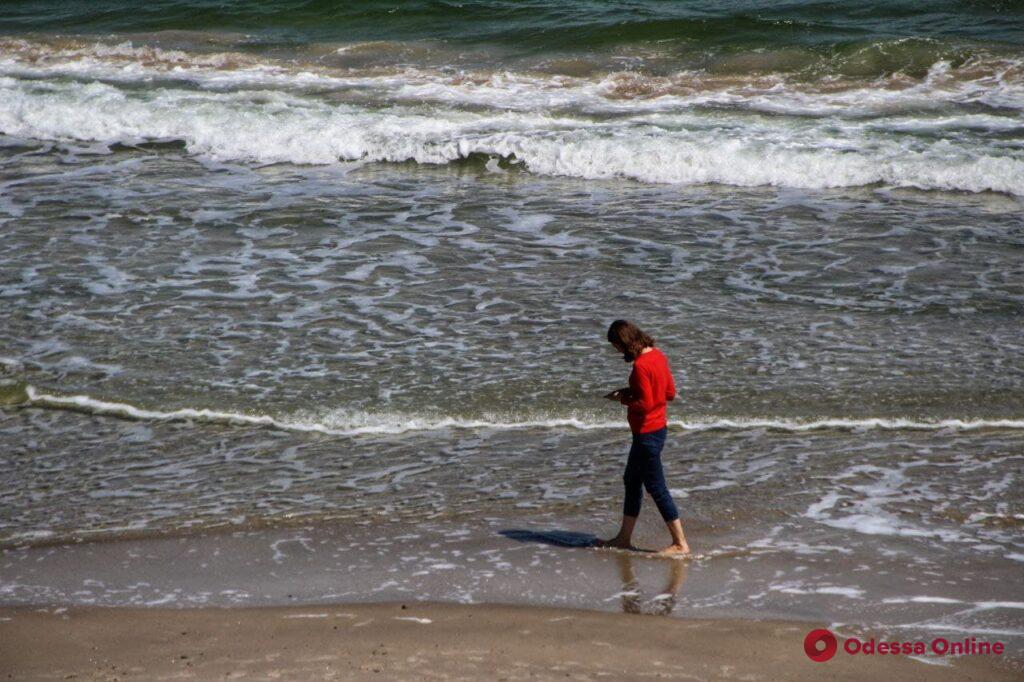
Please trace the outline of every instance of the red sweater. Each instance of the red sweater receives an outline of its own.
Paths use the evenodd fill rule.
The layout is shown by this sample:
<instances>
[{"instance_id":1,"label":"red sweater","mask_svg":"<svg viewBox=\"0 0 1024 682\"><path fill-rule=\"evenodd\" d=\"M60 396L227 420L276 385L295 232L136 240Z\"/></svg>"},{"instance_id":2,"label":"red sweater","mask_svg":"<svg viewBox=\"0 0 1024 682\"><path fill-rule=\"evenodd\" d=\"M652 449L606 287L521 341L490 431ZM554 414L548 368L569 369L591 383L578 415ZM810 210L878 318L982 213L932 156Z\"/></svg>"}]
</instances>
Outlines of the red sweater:
<instances>
[{"instance_id":1,"label":"red sweater","mask_svg":"<svg viewBox=\"0 0 1024 682\"><path fill-rule=\"evenodd\" d=\"M658 430L667 425L666 412L666 402L675 399L676 390L667 358L659 349L653 347L650 351L640 354L633 362L633 369L628 380L632 395L621 402L627 406L627 419L632 431L636 433L645 433Z\"/></svg>"}]
</instances>

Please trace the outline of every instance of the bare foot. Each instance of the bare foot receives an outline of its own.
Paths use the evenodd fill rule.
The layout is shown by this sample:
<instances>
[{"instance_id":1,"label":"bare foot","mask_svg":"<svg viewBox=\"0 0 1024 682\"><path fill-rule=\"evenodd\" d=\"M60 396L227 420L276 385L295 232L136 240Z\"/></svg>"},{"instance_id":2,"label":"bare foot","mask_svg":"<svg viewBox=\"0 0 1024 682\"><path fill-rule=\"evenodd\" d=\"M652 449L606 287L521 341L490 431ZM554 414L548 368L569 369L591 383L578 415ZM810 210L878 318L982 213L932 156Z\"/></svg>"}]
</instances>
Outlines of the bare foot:
<instances>
[{"instance_id":1,"label":"bare foot","mask_svg":"<svg viewBox=\"0 0 1024 682\"><path fill-rule=\"evenodd\" d=\"M617 537L606 540L600 539L595 540L593 546L601 548L637 549L630 542L621 539Z\"/></svg>"},{"instance_id":2,"label":"bare foot","mask_svg":"<svg viewBox=\"0 0 1024 682\"><path fill-rule=\"evenodd\" d=\"M673 555L677 556L690 554L690 549L687 544L673 544L658 551L657 554L662 555Z\"/></svg>"}]
</instances>

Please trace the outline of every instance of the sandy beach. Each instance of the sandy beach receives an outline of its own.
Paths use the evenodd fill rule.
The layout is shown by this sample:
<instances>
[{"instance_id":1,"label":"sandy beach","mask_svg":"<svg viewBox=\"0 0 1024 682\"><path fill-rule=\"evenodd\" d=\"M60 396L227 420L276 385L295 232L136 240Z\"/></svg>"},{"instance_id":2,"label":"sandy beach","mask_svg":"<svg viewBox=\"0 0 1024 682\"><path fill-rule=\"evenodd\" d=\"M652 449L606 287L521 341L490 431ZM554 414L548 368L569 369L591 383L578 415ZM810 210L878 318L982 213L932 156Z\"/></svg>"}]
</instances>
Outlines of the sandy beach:
<instances>
[{"instance_id":1,"label":"sandy beach","mask_svg":"<svg viewBox=\"0 0 1024 682\"><path fill-rule=\"evenodd\" d=\"M242 677L262 679L667 679L692 680L715 679L770 680L790 679L985 680L1020 679L1018 675L989 656L958 660L948 665L927 664L901 656L852 656L841 653L828 662L815 663L806 658L801 647L809 624L783 621L688 620L539 607L410 602L269 608L139 609L78 608L42 611L27 609L0 609L0 668L9 679L221 679Z\"/></svg>"},{"instance_id":2,"label":"sandy beach","mask_svg":"<svg viewBox=\"0 0 1024 682\"><path fill-rule=\"evenodd\" d=\"M388 679L638 679L820 679L1013 679L1024 661L1015 628L1019 601L954 601L949 586L943 598L908 596L909 574L879 564L878 573L864 574L853 564L797 556L805 582L779 579L795 562L794 556L711 547L689 560L658 558L647 552L585 549L587 519L566 520L561 530L539 528L527 519L505 518L484 525L420 524L414 529L326 524L246 531L4 548L0 554L5 586L0 614L0 673L15 679L133 679L254 677L258 679L346 679L377 676ZM973 657L848 655L841 648L829 662L812 663L803 652L804 637L816 628L827 628L838 637L880 642L974 638L1005 643L1005 654ZM656 518L643 516L636 539L651 547L659 538ZM837 587L837 576L858 576L860 588ZM917 583L920 594L940 590Z\"/></svg>"}]
</instances>

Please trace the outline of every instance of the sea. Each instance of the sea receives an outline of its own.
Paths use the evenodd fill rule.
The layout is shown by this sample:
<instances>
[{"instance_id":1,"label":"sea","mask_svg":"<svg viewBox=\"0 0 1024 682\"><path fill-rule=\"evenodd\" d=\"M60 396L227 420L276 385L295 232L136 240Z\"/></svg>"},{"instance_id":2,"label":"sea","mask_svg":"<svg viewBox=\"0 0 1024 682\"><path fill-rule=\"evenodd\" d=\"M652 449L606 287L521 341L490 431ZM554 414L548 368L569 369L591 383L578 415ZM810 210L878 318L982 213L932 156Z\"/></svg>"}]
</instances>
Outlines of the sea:
<instances>
[{"instance_id":1,"label":"sea","mask_svg":"<svg viewBox=\"0 0 1024 682\"><path fill-rule=\"evenodd\" d=\"M933 634L1005 641L1024 657L1024 3L1012 0L710 2L502 0L30 2L0 5L0 605L234 605L418 598L465 602L524 602L699 616L796 619L898 639ZM601 395L625 384L631 366L605 340L610 322L634 320L668 357L680 395L670 405L664 468L696 557L682 562L584 548L590 538L614 535L622 509L622 471L631 441L624 408ZM649 496L635 540L652 549L669 541Z\"/></svg>"}]
</instances>

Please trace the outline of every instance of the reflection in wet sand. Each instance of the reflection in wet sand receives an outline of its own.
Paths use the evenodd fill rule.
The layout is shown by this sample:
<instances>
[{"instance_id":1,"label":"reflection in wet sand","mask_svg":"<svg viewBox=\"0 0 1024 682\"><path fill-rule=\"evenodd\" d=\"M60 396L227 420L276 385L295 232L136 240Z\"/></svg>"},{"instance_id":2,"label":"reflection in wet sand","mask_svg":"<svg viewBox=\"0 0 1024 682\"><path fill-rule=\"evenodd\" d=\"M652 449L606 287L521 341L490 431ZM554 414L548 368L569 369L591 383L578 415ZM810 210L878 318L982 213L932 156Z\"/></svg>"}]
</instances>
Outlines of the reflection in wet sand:
<instances>
[{"instance_id":1,"label":"reflection in wet sand","mask_svg":"<svg viewBox=\"0 0 1024 682\"><path fill-rule=\"evenodd\" d=\"M621 600L623 612L633 614L645 614L665 616L670 615L676 605L677 598L688 573L688 561L676 559L666 560L667 573L665 586L660 593L648 600L643 600L644 592L634 569L634 557L627 553L621 553L616 556L622 582Z\"/></svg>"}]
</instances>

